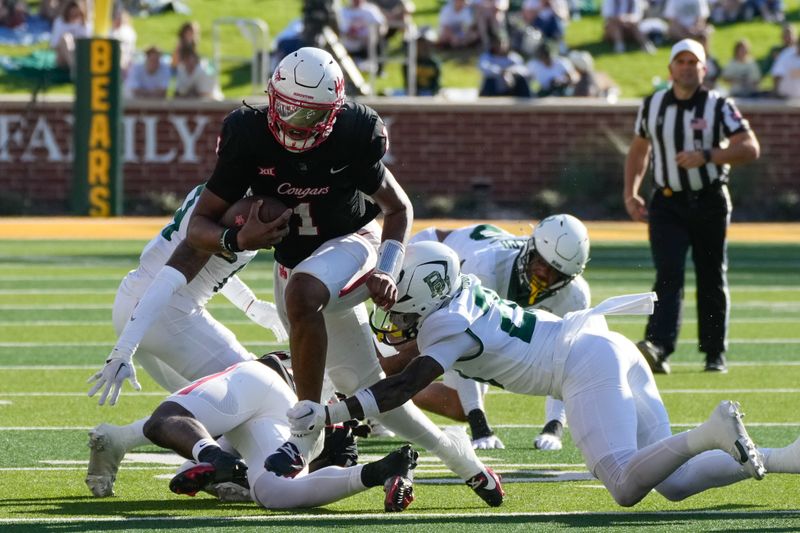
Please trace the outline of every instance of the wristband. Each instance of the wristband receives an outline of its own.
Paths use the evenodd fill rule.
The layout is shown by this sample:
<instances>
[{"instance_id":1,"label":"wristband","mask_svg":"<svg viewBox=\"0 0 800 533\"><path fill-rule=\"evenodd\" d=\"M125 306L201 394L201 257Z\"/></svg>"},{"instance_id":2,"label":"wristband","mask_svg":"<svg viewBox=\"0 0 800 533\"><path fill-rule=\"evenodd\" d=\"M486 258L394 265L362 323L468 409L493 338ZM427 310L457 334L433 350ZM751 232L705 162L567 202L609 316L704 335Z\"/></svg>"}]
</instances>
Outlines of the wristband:
<instances>
[{"instance_id":1,"label":"wristband","mask_svg":"<svg viewBox=\"0 0 800 533\"><path fill-rule=\"evenodd\" d=\"M389 275L395 282L401 270L404 256L404 245L399 241L391 239L382 241L378 249L378 257L375 272Z\"/></svg>"},{"instance_id":2,"label":"wristband","mask_svg":"<svg viewBox=\"0 0 800 533\"><path fill-rule=\"evenodd\" d=\"M712 161L712 153L711 149L704 149L703 152L705 163L711 163Z\"/></svg>"},{"instance_id":3,"label":"wristband","mask_svg":"<svg viewBox=\"0 0 800 533\"><path fill-rule=\"evenodd\" d=\"M226 228L223 232L220 238L220 244L222 249L226 251L234 253L243 251L238 244L238 240L237 240L239 229L233 228Z\"/></svg>"},{"instance_id":4,"label":"wristband","mask_svg":"<svg viewBox=\"0 0 800 533\"><path fill-rule=\"evenodd\" d=\"M362 389L353 396L358 400L362 407L362 410L364 414L364 418L374 418L380 414L380 411L373 393L370 389Z\"/></svg>"},{"instance_id":5,"label":"wristband","mask_svg":"<svg viewBox=\"0 0 800 533\"><path fill-rule=\"evenodd\" d=\"M327 405L325 408L330 425L344 423L345 422L353 418L349 411L348 407L344 401L340 401L335 403Z\"/></svg>"}]
</instances>

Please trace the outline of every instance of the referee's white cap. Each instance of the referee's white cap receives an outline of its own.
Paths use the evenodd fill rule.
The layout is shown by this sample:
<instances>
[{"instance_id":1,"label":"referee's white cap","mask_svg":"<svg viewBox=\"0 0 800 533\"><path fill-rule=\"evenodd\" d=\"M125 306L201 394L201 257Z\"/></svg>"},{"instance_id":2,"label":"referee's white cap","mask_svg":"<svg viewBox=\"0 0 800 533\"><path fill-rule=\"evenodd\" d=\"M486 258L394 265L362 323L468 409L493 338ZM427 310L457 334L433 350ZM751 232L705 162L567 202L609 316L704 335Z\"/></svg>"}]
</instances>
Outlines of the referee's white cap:
<instances>
[{"instance_id":1,"label":"referee's white cap","mask_svg":"<svg viewBox=\"0 0 800 533\"><path fill-rule=\"evenodd\" d=\"M677 55L683 52L688 52L694 55L700 63L705 64L706 60L706 54L702 44L695 40L686 38L678 42L671 48L670 61L671 64Z\"/></svg>"}]
</instances>

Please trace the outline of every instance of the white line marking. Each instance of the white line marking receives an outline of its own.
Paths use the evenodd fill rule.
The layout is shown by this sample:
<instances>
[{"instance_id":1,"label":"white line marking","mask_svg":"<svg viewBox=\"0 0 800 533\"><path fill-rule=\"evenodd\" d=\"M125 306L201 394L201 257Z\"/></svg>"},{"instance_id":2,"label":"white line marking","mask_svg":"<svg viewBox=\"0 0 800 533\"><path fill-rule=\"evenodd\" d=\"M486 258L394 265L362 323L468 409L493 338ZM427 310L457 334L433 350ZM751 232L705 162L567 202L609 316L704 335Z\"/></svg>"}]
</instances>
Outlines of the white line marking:
<instances>
[{"instance_id":1,"label":"white line marking","mask_svg":"<svg viewBox=\"0 0 800 533\"><path fill-rule=\"evenodd\" d=\"M12 405L13 402L9 400L0 400L0 405Z\"/></svg>"},{"instance_id":2,"label":"white line marking","mask_svg":"<svg viewBox=\"0 0 800 533\"><path fill-rule=\"evenodd\" d=\"M37 347L99 347L97 346L113 347L115 340L110 339L106 342L0 342L0 348L14 348ZM260 340L244 340L240 339L240 343L249 345L270 347L275 346L285 346L285 343L269 342L264 342Z\"/></svg>"},{"instance_id":3,"label":"white line marking","mask_svg":"<svg viewBox=\"0 0 800 533\"><path fill-rule=\"evenodd\" d=\"M641 512L621 511L592 512L588 511L513 512L477 511L472 513L454 512L420 513L412 511L406 511L402 513L346 513L304 514L290 513L282 514L267 511L263 514L236 516L128 516L110 515L102 518L95 515L57 518L44 517L40 518L1 518L0 524L37 524L124 522L132 524L138 522L244 522L249 521L271 523L275 522L300 521L310 522L317 521L344 523L351 521L365 521L378 520L382 524L390 522L404 523L422 519L440 519L447 521L458 518L490 517L495 518L510 517L553 517L566 516L607 517L651 516L670 517L711 516L719 518L730 516L739 519L746 515L753 518L767 517L794 516L800 515L800 510L727 510L709 509L700 510L640 511Z\"/></svg>"}]
</instances>

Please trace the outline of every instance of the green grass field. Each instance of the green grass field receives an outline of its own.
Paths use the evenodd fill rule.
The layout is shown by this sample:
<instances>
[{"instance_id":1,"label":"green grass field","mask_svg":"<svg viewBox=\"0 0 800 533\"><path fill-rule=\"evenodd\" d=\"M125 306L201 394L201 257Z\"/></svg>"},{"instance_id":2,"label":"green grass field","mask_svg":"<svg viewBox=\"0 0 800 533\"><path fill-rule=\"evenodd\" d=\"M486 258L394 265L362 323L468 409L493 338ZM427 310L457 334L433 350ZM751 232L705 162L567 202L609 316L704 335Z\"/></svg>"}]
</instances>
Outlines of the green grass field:
<instances>
[{"instance_id":1,"label":"green grass field","mask_svg":"<svg viewBox=\"0 0 800 533\"><path fill-rule=\"evenodd\" d=\"M122 465L113 499L93 499L83 483L88 456L87 431L100 422L124 423L147 415L165 394L141 371L142 393L126 388L117 407L100 407L86 396L86 380L102 363L115 339L109 318L117 282L136 265L143 241L15 241L0 238L0 513L1 531L210 531L367 529L371 531L552 530L565 528L656 531L787 531L800 529L800 477L773 473L761 482L750 480L673 503L653 492L632 510L618 507L597 480L591 479L569 438L562 452L536 452L531 441L543 421L543 399L511 395L494 388L487 398L489 416L508 449L479 452L482 458L504 476L507 499L502 507L491 510L429 454L423 454L417 473L416 500L404 514L382 514L382 492L375 489L323 508L291 512L268 512L252 504L222 504L204 494L193 498L174 496L166 487L177 458L151 446L130 455ZM730 270L732 300L729 375L704 375L695 339L696 331L693 279L688 279L686 319L672 375L656 378L677 432L703 421L720 399L741 400L752 437L762 446L784 446L800 436L800 335L796 329L800 319L800 245L766 245L731 243ZM643 244L595 242L587 274L595 304L610 295L648 290L653 279L648 250ZM257 327L221 297L209 307L256 354L276 347L270 333ZM243 278L263 297L271 297L270 256L266 252L243 272ZM610 325L636 341L642 335L644 320L637 318L611 318ZM391 439L361 440L362 458L383 455L401 442Z\"/></svg>"}]
</instances>

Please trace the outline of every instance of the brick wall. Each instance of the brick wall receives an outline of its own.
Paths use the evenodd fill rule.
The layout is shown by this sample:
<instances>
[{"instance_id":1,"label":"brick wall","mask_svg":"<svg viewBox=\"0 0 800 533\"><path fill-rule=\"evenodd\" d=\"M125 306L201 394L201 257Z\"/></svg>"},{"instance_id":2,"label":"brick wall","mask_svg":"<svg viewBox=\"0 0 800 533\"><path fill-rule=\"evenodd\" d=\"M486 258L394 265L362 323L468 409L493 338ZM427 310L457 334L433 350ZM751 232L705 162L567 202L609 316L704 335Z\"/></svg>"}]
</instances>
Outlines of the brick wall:
<instances>
[{"instance_id":1,"label":"brick wall","mask_svg":"<svg viewBox=\"0 0 800 533\"><path fill-rule=\"evenodd\" d=\"M387 165L409 192L419 212L425 212L442 203L491 210L494 215L536 216L535 206L554 201L541 193L546 190L570 203L570 210L583 216L602 217L621 213L620 197L625 150L630 139L638 100L612 105L569 99L518 103L503 99L471 104L383 99L367 102L379 111L389 126L391 144ZM174 192L179 195L209 175L214 163L214 144L222 118L238 103L130 102L125 111L125 193L127 200L141 199L151 193ZM71 101L42 101L31 108L23 101L0 102L0 184L4 190L5 204L25 204L28 210L66 213L70 181ZM758 134L762 147L762 159L733 171L734 197L747 214L747 205L767 206L800 190L799 165L794 155L800 135L800 106L773 102L752 102L740 106ZM756 209L747 218L759 218Z\"/></svg>"}]
</instances>

